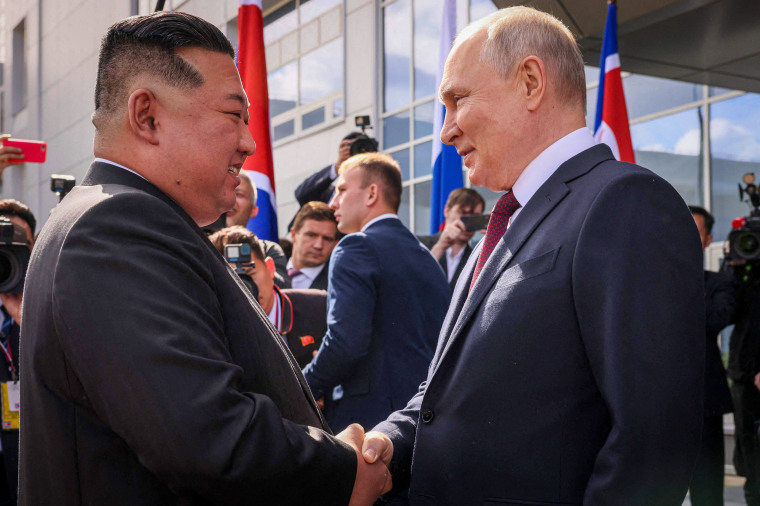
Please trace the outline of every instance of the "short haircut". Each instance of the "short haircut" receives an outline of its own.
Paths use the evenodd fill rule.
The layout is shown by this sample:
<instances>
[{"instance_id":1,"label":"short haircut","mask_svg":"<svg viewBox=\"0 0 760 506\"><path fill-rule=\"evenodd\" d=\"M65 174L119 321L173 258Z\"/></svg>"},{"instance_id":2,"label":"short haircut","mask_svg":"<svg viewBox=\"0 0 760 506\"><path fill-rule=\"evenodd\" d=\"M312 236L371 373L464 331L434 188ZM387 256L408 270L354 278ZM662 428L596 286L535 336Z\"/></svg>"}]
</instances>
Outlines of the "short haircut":
<instances>
[{"instance_id":1,"label":"short haircut","mask_svg":"<svg viewBox=\"0 0 760 506\"><path fill-rule=\"evenodd\" d=\"M484 211L485 207L485 199L476 191L469 188L459 188L454 190L450 193L445 206L450 209L457 205L461 208L469 208L474 211L479 205Z\"/></svg>"},{"instance_id":2,"label":"short haircut","mask_svg":"<svg viewBox=\"0 0 760 506\"><path fill-rule=\"evenodd\" d=\"M340 166L339 173L342 174L350 168L356 167L361 169L363 177L361 188L365 188L371 184L378 184L381 190L384 202L397 212L401 201L402 187L401 169L397 162L389 155L381 153L372 152L358 154L349 158Z\"/></svg>"},{"instance_id":3,"label":"short haircut","mask_svg":"<svg viewBox=\"0 0 760 506\"><path fill-rule=\"evenodd\" d=\"M257 188L251 179L245 171L241 170L239 174L240 179L248 182L251 188L251 201L254 207L256 206L257 202Z\"/></svg>"},{"instance_id":4,"label":"short haircut","mask_svg":"<svg viewBox=\"0 0 760 506\"><path fill-rule=\"evenodd\" d=\"M493 68L498 75L508 79L520 61L533 54L545 63L555 85L558 96L567 104L580 104L586 112L586 87L583 57L573 35L563 23L550 14L529 7L515 6L499 10L465 27L454 42L455 46L485 29L487 37L481 48L480 60Z\"/></svg>"},{"instance_id":5,"label":"short haircut","mask_svg":"<svg viewBox=\"0 0 760 506\"><path fill-rule=\"evenodd\" d=\"M337 222L334 210L329 207L326 203L319 201L313 201L304 204L298 212L294 219L293 227L296 232L300 230L306 220L329 221L333 223L337 226Z\"/></svg>"},{"instance_id":6,"label":"short haircut","mask_svg":"<svg viewBox=\"0 0 760 506\"><path fill-rule=\"evenodd\" d=\"M228 55L234 59L234 50L229 41L217 27L202 19L184 12L162 11L151 14L127 18L112 25L101 42L95 91L95 110L91 119L97 130L105 126L113 119L115 112L126 105L131 84L136 76L146 74L160 78L166 84L180 90L188 90L199 87L204 83L204 78L198 70L175 52L179 48L194 47Z\"/></svg>"},{"instance_id":7,"label":"short haircut","mask_svg":"<svg viewBox=\"0 0 760 506\"><path fill-rule=\"evenodd\" d=\"M352 140L363 135L362 133L357 131L353 131L346 135L342 140Z\"/></svg>"},{"instance_id":8,"label":"short haircut","mask_svg":"<svg viewBox=\"0 0 760 506\"><path fill-rule=\"evenodd\" d=\"M0 200L0 217L6 217L15 216L21 219L29 225L32 235L34 236L36 228L36 219L29 207L17 200L10 198L12 199L4 199Z\"/></svg>"},{"instance_id":9,"label":"short haircut","mask_svg":"<svg viewBox=\"0 0 760 506\"><path fill-rule=\"evenodd\" d=\"M259 239L250 231L244 227L238 225L230 227L226 227L215 232L208 238L219 252L224 255L225 246L229 244L250 244L252 257L253 257L265 263L265 255L263 247Z\"/></svg>"},{"instance_id":10,"label":"short haircut","mask_svg":"<svg viewBox=\"0 0 760 506\"><path fill-rule=\"evenodd\" d=\"M698 215L703 217L705 228L708 234L710 235L715 222L713 215L703 207L690 205L689 209L693 215Z\"/></svg>"}]
</instances>

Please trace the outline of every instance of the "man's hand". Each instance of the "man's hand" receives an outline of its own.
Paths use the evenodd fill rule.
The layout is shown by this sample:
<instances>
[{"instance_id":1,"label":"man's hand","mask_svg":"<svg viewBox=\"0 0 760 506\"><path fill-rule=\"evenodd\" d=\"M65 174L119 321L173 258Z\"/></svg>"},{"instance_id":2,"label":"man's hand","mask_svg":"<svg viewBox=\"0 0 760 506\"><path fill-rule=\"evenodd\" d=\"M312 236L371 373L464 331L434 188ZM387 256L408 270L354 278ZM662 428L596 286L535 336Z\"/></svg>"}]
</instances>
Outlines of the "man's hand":
<instances>
[{"instance_id":1,"label":"man's hand","mask_svg":"<svg viewBox=\"0 0 760 506\"><path fill-rule=\"evenodd\" d=\"M13 320L20 326L21 324L21 317L22 293L7 293L5 294L0 294L0 300Z\"/></svg>"},{"instance_id":2,"label":"man's hand","mask_svg":"<svg viewBox=\"0 0 760 506\"><path fill-rule=\"evenodd\" d=\"M436 259L440 260L443 256L447 248L448 248L458 241L463 242L467 242L472 237L472 233L467 232L464 223L459 219L449 222L447 221L436 244L431 248L431 252Z\"/></svg>"},{"instance_id":3,"label":"man's hand","mask_svg":"<svg viewBox=\"0 0 760 506\"><path fill-rule=\"evenodd\" d=\"M390 467L393 456L394 449L391 441L384 433L374 431L365 434L365 438L362 447L362 454L366 462L371 464L376 462L379 459L386 467Z\"/></svg>"},{"instance_id":4,"label":"man's hand","mask_svg":"<svg viewBox=\"0 0 760 506\"><path fill-rule=\"evenodd\" d=\"M377 452L373 458L374 463L367 463L368 456L363 454L362 450L365 439L364 429L359 424L352 424L336 436L354 448L357 458L357 471L354 486L349 505L354 506L371 505L383 494L391 490L392 482L390 473L386 465L382 462L377 462L376 456L380 454L375 446L377 444L372 442L372 448ZM376 441L374 435L372 441Z\"/></svg>"},{"instance_id":5,"label":"man's hand","mask_svg":"<svg viewBox=\"0 0 760 506\"><path fill-rule=\"evenodd\" d=\"M350 147L352 143L352 140L342 140L339 146L338 160L335 163L335 167L336 173L338 172L340 167L342 163L350 157Z\"/></svg>"},{"instance_id":6,"label":"man's hand","mask_svg":"<svg viewBox=\"0 0 760 506\"><path fill-rule=\"evenodd\" d=\"M754 380L754 384L759 391L760 389L760 373L759 373L755 376Z\"/></svg>"},{"instance_id":7,"label":"man's hand","mask_svg":"<svg viewBox=\"0 0 760 506\"><path fill-rule=\"evenodd\" d=\"M8 146L0 146L0 174L2 174L2 171L12 163L8 160L23 160L22 150L20 148ZM4 140L9 138L12 136L9 134L0 134L0 143Z\"/></svg>"}]
</instances>

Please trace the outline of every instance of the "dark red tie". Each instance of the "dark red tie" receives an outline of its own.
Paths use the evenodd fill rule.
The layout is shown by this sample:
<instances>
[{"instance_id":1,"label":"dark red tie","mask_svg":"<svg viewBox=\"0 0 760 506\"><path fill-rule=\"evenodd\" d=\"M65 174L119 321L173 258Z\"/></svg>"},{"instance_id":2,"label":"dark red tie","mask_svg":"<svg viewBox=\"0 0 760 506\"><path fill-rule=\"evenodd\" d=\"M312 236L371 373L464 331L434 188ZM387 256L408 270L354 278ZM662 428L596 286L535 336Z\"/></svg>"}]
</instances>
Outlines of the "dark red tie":
<instances>
[{"instance_id":1,"label":"dark red tie","mask_svg":"<svg viewBox=\"0 0 760 506\"><path fill-rule=\"evenodd\" d=\"M512 190L499 198L492 211L484 241L474 272L470 288L471 291L483 267L499 241L506 231L510 218L521 205L515 197Z\"/></svg>"}]
</instances>

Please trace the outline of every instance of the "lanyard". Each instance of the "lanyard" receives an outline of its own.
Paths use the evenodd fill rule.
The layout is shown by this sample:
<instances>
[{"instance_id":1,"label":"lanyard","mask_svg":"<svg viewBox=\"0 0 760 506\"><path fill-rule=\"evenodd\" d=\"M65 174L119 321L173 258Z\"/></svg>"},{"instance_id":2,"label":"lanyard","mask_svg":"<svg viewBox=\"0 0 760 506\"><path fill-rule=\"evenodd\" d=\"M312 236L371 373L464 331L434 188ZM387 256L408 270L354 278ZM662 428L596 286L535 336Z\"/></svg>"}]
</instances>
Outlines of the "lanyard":
<instances>
[{"instance_id":1,"label":"lanyard","mask_svg":"<svg viewBox=\"0 0 760 506\"><path fill-rule=\"evenodd\" d=\"M2 350L4 356L12 379L14 382L18 381L18 376L13 361L12 352L10 346L10 337L13 321L11 317L6 317L0 329L2 333L2 342L0 342L0 350Z\"/></svg>"}]
</instances>

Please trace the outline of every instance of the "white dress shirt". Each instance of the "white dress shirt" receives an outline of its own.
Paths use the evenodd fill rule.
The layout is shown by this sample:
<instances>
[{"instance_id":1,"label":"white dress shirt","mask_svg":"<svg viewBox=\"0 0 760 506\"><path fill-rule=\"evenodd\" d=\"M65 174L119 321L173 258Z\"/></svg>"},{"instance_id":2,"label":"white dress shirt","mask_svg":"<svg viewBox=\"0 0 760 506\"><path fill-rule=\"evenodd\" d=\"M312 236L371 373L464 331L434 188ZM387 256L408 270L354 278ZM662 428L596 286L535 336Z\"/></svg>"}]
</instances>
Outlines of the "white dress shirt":
<instances>
[{"instance_id":1,"label":"white dress shirt","mask_svg":"<svg viewBox=\"0 0 760 506\"><path fill-rule=\"evenodd\" d=\"M291 286L295 289L308 289L327 264L325 263L315 267L305 267L298 269L302 274L291 277ZM291 258L286 265L288 270L295 268Z\"/></svg>"}]
</instances>

